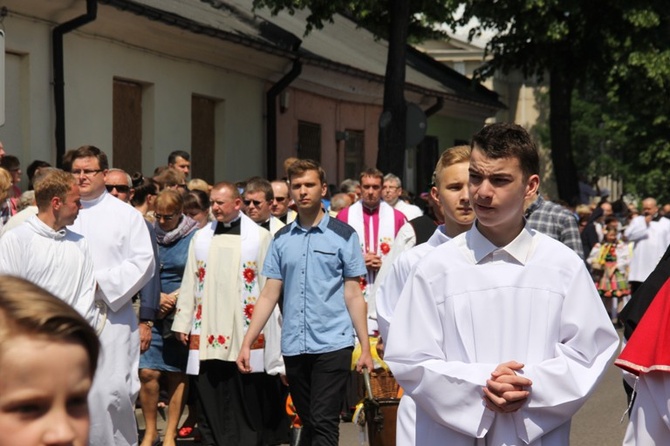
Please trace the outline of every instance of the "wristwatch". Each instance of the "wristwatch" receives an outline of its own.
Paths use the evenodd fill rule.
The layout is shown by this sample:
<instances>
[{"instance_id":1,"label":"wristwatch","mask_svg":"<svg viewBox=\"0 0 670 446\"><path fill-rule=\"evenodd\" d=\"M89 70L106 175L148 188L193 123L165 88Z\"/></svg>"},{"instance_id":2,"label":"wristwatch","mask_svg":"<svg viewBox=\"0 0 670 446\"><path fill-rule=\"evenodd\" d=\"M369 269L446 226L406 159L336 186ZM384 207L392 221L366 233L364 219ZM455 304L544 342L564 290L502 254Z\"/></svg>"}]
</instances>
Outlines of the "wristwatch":
<instances>
[{"instance_id":1,"label":"wristwatch","mask_svg":"<svg viewBox=\"0 0 670 446\"><path fill-rule=\"evenodd\" d=\"M144 321L140 321L140 323L145 325L149 327L149 328L153 328L154 326L154 321L148 320L142 320Z\"/></svg>"}]
</instances>

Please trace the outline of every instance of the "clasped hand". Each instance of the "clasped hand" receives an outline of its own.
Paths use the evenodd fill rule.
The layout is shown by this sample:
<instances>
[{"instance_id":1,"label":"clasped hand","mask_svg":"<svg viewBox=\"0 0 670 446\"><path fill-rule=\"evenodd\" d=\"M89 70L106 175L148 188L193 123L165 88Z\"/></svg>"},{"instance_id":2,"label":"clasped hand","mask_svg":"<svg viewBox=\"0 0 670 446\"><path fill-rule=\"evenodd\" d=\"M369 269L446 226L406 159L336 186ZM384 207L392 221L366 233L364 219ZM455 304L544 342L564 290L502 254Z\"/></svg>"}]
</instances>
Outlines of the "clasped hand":
<instances>
[{"instance_id":1,"label":"clasped hand","mask_svg":"<svg viewBox=\"0 0 670 446\"><path fill-rule=\"evenodd\" d=\"M484 399L487 408L499 413L511 413L520 409L526 401L530 394L530 388L533 382L527 378L516 374L516 371L523 369L524 365L515 361L510 361L498 365L495 370L491 373L491 378L486 381L486 387L483 387Z\"/></svg>"}]
</instances>

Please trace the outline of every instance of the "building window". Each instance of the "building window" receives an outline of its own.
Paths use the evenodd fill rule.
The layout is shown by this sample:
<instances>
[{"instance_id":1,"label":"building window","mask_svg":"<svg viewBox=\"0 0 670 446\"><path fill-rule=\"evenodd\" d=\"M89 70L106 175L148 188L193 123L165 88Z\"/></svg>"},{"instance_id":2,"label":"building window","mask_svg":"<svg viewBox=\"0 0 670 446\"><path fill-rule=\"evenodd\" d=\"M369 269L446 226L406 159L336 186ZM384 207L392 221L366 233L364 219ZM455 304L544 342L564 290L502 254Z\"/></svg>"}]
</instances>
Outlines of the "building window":
<instances>
[{"instance_id":1,"label":"building window","mask_svg":"<svg viewBox=\"0 0 670 446\"><path fill-rule=\"evenodd\" d=\"M217 100L197 95L192 95L191 122L191 177L203 179L209 183L214 185L214 178L216 131L216 110Z\"/></svg>"},{"instance_id":2,"label":"building window","mask_svg":"<svg viewBox=\"0 0 670 446\"><path fill-rule=\"evenodd\" d=\"M321 163L321 125L303 121L299 121L298 126L298 145L297 156L301 159L311 159Z\"/></svg>"},{"instance_id":3,"label":"building window","mask_svg":"<svg viewBox=\"0 0 670 446\"><path fill-rule=\"evenodd\" d=\"M359 175L363 170L364 162L364 131L352 130L346 130L348 136L345 143L344 160L344 178L350 178L357 179Z\"/></svg>"},{"instance_id":4,"label":"building window","mask_svg":"<svg viewBox=\"0 0 670 446\"><path fill-rule=\"evenodd\" d=\"M122 169L130 174L142 171L142 98L143 86L138 83L114 78L113 89L113 131L112 150L113 154L112 163L114 167Z\"/></svg>"}]
</instances>

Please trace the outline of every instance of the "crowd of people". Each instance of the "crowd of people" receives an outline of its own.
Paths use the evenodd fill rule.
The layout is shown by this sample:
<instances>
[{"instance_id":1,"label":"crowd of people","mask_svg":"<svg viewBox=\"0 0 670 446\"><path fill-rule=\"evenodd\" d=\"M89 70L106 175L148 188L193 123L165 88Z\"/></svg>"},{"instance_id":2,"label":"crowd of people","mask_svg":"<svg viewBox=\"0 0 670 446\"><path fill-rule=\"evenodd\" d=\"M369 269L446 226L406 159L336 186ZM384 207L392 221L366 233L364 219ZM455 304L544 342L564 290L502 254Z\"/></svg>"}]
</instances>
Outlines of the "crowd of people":
<instances>
[{"instance_id":1,"label":"crowd of people","mask_svg":"<svg viewBox=\"0 0 670 446\"><path fill-rule=\"evenodd\" d=\"M527 131L513 124L491 124L474 135L471 145L445 149L434 170L431 190L413 203L399 177L370 168L336 186L329 185L323 168L314 160L286 159L285 177L271 180L259 177L211 184L190 176L190 153L176 150L150 177L110 167L106 154L95 146L83 146L66 153L60 170L38 160L28 166L29 191L20 192L20 160L0 150L0 199L1 203L0 273L28 280L3 278L0 287L0 373L14 379L26 364L10 362L6 339L19 335L21 343L51 343L49 354L72 358L72 368L48 389L67 401L76 400L80 413L51 419L36 428L66 444L172 446L182 437L196 437L204 445L287 445L294 424L285 409L289 393L301 426L301 445L338 445L340 416L351 408L352 372L389 367L404 391L397 415L397 445L472 444L478 438L491 445L518 444L568 445L571 416L583 405L618 350L619 339L615 329L622 307L650 275L670 244L670 212L666 218L653 197L642 200L641 211L605 200L572 208L540 194L539 155ZM31 311L69 321L66 334L45 334L52 323L34 322ZM17 309L11 298L13 289L34 297L35 309ZM3 421L9 384L0 383L0 427ZM167 424L162 439L157 428L158 410L167 407ZM146 427L140 439L134 412L140 405ZM39 413L55 417L55 403ZM179 425L185 405L189 416ZM30 402L14 403L12 407L30 406Z\"/></svg>"}]
</instances>

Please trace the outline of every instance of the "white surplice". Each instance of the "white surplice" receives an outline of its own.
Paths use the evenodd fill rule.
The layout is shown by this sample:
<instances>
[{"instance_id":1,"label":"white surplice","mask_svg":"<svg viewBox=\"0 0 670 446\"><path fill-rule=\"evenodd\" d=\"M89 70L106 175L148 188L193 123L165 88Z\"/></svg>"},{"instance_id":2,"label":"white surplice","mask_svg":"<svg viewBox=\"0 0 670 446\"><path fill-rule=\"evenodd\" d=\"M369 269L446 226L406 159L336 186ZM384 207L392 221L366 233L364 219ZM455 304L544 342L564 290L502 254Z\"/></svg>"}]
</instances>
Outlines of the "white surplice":
<instances>
[{"instance_id":1,"label":"white surplice","mask_svg":"<svg viewBox=\"0 0 670 446\"><path fill-rule=\"evenodd\" d=\"M423 215L423 211L418 206L408 203L401 199L399 199L393 207L404 214L408 221L419 217Z\"/></svg>"},{"instance_id":2,"label":"white surplice","mask_svg":"<svg viewBox=\"0 0 670 446\"><path fill-rule=\"evenodd\" d=\"M635 387L636 391L635 402L630 414L630 419L623 442L623 446L662 445L670 443L670 397L670 374L665 371L653 371L648 373L641 374Z\"/></svg>"},{"instance_id":3,"label":"white surplice","mask_svg":"<svg viewBox=\"0 0 670 446\"><path fill-rule=\"evenodd\" d=\"M605 311L583 262L572 250L547 236L526 228L507 246L497 249L474 226L469 231L436 248L422 259L411 273L395 309L390 325L385 359L400 384L425 415L417 413L416 445L522 445L563 446L569 443L570 419L589 396L616 352L619 340ZM525 364L521 373L533 382L527 402L516 413L500 414L485 408L482 390L494 369L500 364L512 360Z\"/></svg>"},{"instance_id":4,"label":"white surplice","mask_svg":"<svg viewBox=\"0 0 670 446\"><path fill-rule=\"evenodd\" d=\"M107 320L100 337L102 348L95 379L89 397L91 417L90 445L123 446L137 444L137 429L134 412L134 406L140 387L138 374L139 360L139 337L137 317L132 307L132 298L152 277L154 270L154 256L150 236L144 219L140 212L104 191L102 195L93 200L83 201L78 217L70 229L83 235L87 239L93 258L95 278L98 284L96 299L107 306Z\"/></svg>"},{"instance_id":5,"label":"white surplice","mask_svg":"<svg viewBox=\"0 0 670 446\"><path fill-rule=\"evenodd\" d=\"M656 266L670 243L670 219L663 217L657 220L653 220L647 224L645 216L641 215L632 219L623 233L628 241L633 243L633 253L629 269L628 281L632 281L643 282L649 276Z\"/></svg>"},{"instance_id":6,"label":"white surplice","mask_svg":"<svg viewBox=\"0 0 670 446\"><path fill-rule=\"evenodd\" d=\"M92 326L96 328L98 312L94 304L95 282L92 259L86 240L80 235L65 229L55 231L39 219L35 214L23 223L4 235L0 240L0 273L21 277L45 289L71 306L81 314Z\"/></svg>"},{"instance_id":7,"label":"white surplice","mask_svg":"<svg viewBox=\"0 0 670 446\"><path fill-rule=\"evenodd\" d=\"M402 290L413 267L418 262L436 247L451 239L444 232L444 224L436 228L433 234L425 243L408 248L403 252L389 265L388 272L380 284L377 294L377 317L380 334L383 339L387 339L389 325Z\"/></svg>"},{"instance_id":8,"label":"white surplice","mask_svg":"<svg viewBox=\"0 0 670 446\"><path fill-rule=\"evenodd\" d=\"M413 267L419 261L436 247L451 239L444 232L444 225L440 225L426 242L403 252L393 263L389 268L389 272L383 280L376 294L377 302L376 310L379 329L382 339L388 340L388 329L399 297ZM404 394L401 399L397 412L396 441L397 445L417 445L415 436L416 426L416 405L409 395Z\"/></svg>"},{"instance_id":9,"label":"white surplice","mask_svg":"<svg viewBox=\"0 0 670 446\"><path fill-rule=\"evenodd\" d=\"M394 240L393 245L377 273L373 287L373 295L377 295L380 287L391 270L392 266L399 257L405 252L415 247L416 243L416 233L412 223L406 222L399 230ZM378 313L377 309L375 307L374 311Z\"/></svg>"}]
</instances>

